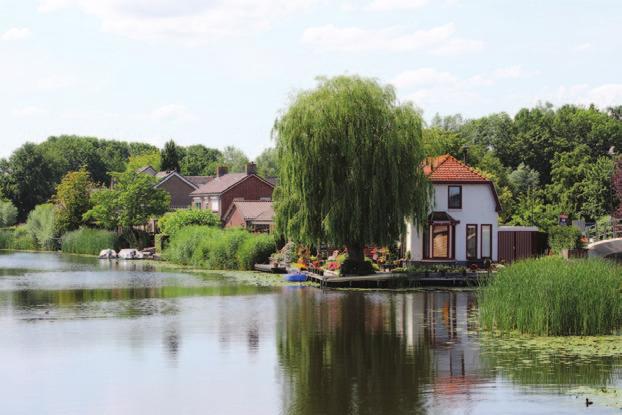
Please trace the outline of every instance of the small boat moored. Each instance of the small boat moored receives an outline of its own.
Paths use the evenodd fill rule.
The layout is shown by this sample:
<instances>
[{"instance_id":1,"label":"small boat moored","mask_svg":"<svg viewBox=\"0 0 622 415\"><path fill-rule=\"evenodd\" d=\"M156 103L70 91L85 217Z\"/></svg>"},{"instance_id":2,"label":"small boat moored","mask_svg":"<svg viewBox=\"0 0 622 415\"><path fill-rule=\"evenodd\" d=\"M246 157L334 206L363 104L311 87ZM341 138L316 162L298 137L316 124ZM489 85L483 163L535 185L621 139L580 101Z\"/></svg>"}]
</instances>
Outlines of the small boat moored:
<instances>
[{"instance_id":1,"label":"small boat moored","mask_svg":"<svg viewBox=\"0 0 622 415\"><path fill-rule=\"evenodd\" d=\"M105 249L101 251L100 252L98 258L101 259L116 259L117 257L117 253L112 249Z\"/></svg>"},{"instance_id":2,"label":"small boat moored","mask_svg":"<svg viewBox=\"0 0 622 415\"><path fill-rule=\"evenodd\" d=\"M307 275L301 272L294 272L296 273L291 273L286 275L283 277L285 281L292 282L303 282L307 281Z\"/></svg>"}]
</instances>

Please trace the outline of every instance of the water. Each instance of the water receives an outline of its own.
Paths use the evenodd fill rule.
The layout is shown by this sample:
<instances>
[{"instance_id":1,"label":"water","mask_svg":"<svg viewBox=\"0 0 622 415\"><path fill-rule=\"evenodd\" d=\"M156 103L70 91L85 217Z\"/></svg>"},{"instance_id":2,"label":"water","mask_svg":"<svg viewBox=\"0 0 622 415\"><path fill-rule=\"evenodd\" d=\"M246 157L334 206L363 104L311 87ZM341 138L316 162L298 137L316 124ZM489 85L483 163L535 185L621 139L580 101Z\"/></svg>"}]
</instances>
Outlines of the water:
<instances>
[{"instance_id":1,"label":"water","mask_svg":"<svg viewBox=\"0 0 622 415\"><path fill-rule=\"evenodd\" d=\"M87 258L50 254L4 253L0 257L0 414L300 414L460 414L621 413L614 405L597 404L586 409L583 398L569 392L579 385L595 388L620 386L620 362L614 359L582 360L552 357L540 361L528 351L483 346L471 316L477 305L473 292L366 292L324 291L310 287L263 287L216 275L194 275L166 271L137 262L109 263Z\"/></svg>"}]
</instances>

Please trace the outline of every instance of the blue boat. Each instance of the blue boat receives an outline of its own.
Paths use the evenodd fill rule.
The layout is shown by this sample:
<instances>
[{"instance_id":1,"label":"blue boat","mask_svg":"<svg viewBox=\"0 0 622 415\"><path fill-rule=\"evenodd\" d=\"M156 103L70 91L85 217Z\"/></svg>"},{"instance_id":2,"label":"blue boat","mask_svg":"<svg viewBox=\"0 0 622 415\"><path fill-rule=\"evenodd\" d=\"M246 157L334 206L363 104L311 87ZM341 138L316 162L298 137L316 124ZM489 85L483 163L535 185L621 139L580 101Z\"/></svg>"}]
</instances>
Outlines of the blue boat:
<instances>
[{"instance_id":1,"label":"blue boat","mask_svg":"<svg viewBox=\"0 0 622 415\"><path fill-rule=\"evenodd\" d=\"M298 272L295 273L287 274L284 278L285 281L292 282L304 282L307 280L307 276L304 273Z\"/></svg>"}]
</instances>

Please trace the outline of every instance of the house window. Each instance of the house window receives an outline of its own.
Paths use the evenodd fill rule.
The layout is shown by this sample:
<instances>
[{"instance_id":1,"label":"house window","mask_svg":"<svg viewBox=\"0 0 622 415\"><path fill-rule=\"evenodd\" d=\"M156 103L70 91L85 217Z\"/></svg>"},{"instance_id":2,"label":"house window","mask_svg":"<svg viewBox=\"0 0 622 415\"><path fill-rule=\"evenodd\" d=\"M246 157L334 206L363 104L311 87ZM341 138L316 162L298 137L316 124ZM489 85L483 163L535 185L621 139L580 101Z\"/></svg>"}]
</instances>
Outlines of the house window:
<instances>
[{"instance_id":1,"label":"house window","mask_svg":"<svg viewBox=\"0 0 622 415\"><path fill-rule=\"evenodd\" d=\"M211 210L214 212L218 212L219 210L219 198L217 197L210 197L210 202Z\"/></svg>"},{"instance_id":2,"label":"house window","mask_svg":"<svg viewBox=\"0 0 622 415\"><path fill-rule=\"evenodd\" d=\"M471 224L466 225L466 255L467 259L477 259L477 242L478 234L477 225Z\"/></svg>"},{"instance_id":3,"label":"house window","mask_svg":"<svg viewBox=\"0 0 622 415\"><path fill-rule=\"evenodd\" d=\"M450 254L449 245L449 225L432 225L432 258L449 258Z\"/></svg>"},{"instance_id":4,"label":"house window","mask_svg":"<svg viewBox=\"0 0 622 415\"><path fill-rule=\"evenodd\" d=\"M462 186L448 186L448 209L462 209Z\"/></svg>"},{"instance_id":5,"label":"house window","mask_svg":"<svg viewBox=\"0 0 622 415\"><path fill-rule=\"evenodd\" d=\"M202 205L201 207L201 202L199 201L195 201L194 204L194 208L197 209L201 209Z\"/></svg>"},{"instance_id":6,"label":"house window","mask_svg":"<svg viewBox=\"0 0 622 415\"><path fill-rule=\"evenodd\" d=\"M492 225L488 224L481 224L481 257L484 259L492 259Z\"/></svg>"}]
</instances>

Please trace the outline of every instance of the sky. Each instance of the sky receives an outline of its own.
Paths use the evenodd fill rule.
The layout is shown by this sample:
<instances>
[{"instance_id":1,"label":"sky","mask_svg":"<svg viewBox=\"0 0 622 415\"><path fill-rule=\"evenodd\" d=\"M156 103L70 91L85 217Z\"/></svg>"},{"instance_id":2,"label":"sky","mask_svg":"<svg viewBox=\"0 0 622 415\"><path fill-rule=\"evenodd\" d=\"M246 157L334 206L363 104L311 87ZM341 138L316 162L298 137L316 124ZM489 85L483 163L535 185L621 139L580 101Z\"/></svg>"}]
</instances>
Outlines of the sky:
<instances>
[{"instance_id":1,"label":"sky","mask_svg":"<svg viewBox=\"0 0 622 415\"><path fill-rule=\"evenodd\" d=\"M71 0L0 0L0 157L6 157L26 141L41 142L51 135L74 134L151 143L160 146L171 137L180 145L198 144L219 148L234 144L253 158L272 144L270 132L277 116L285 110L296 92L316 85L316 77L352 74L375 78L384 84L394 84L400 102L412 101L429 121L435 115L460 113L469 118L504 111L513 115L518 109L544 102L606 106L622 104L622 2L618 0L511 1L495 0Z\"/></svg>"}]
</instances>

